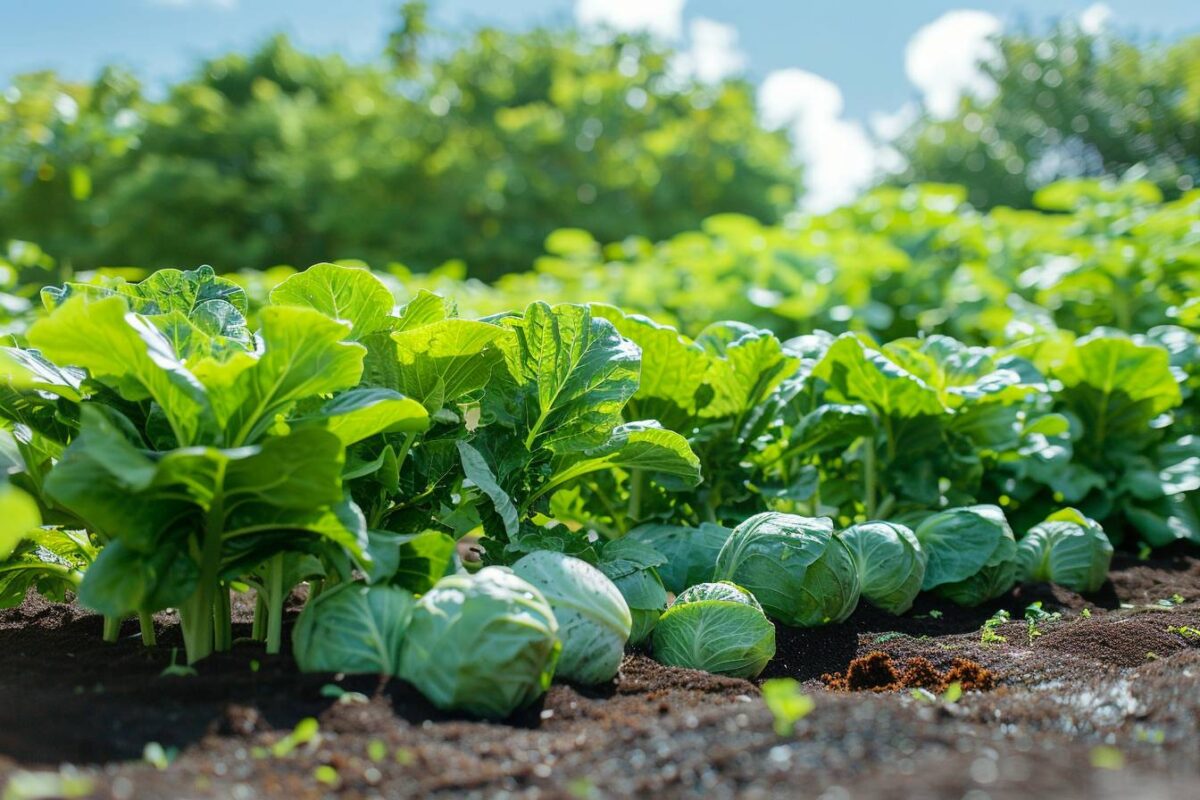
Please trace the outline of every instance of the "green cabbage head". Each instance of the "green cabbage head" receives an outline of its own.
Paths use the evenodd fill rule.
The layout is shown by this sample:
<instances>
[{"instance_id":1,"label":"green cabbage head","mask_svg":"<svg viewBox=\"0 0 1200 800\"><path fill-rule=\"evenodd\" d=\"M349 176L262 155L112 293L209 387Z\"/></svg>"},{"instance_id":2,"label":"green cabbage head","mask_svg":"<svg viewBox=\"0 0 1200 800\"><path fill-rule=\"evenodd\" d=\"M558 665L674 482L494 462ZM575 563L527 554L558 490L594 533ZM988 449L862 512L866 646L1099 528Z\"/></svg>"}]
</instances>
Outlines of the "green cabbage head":
<instances>
[{"instance_id":1,"label":"green cabbage head","mask_svg":"<svg viewBox=\"0 0 1200 800\"><path fill-rule=\"evenodd\" d=\"M964 606L975 606L1001 595L1011 589L1017 578L1016 543L1012 531L1001 509L994 505L976 505L945 510L926 517L915 529L915 535L928 560L921 589L935 591L940 596Z\"/></svg>"},{"instance_id":2,"label":"green cabbage head","mask_svg":"<svg viewBox=\"0 0 1200 800\"><path fill-rule=\"evenodd\" d=\"M827 517L811 518L776 512L766 512L751 517L735 528L718 555L714 576L714 581L729 581L750 591L770 616L786 625L808 627L844 621L854 610L860 597L860 582L857 565L848 547L834 531L832 521Z\"/></svg>"},{"instance_id":3,"label":"green cabbage head","mask_svg":"<svg viewBox=\"0 0 1200 800\"><path fill-rule=\"evenodd\" d=\"M875 607L892 614L899 615L910 609L921 588L926 569L926 557L912 531L903 525L880 521L859 523L846 529L839 535L855 558L861 583L863 597Z\"/></svg>"},{"instance_id":4,"label":"green cabbage head","mask_svg":"<svg viewBox=\"0 0 1200 800\"><path fill-rule=\"evenodd\" d=\"M581 560L562 553L543 550L528 554L512 565L513 572L540 590L550 604L558 623L558 635L562 643L562 653L556 671L558 677L584 684L597 684L612 680L618 671L631 630L632 622L630 610L620 591L599 569Z\"/></svg>"},{"instance_id":5,"label":"green cabbage head","mask_svg":"<svg viewBox=\"0 0 1200 800\"><path fill-rule=\"evenodd\" d=\"M397 675L402 649L416 602L412 594L401 588L381 585L371 586L358 582L349 582L323 592L308 603L298 619L293 634L293 652L301 672L338 672L356 674Z\"/></svg>"},{"instance_id":6,"label":"green cabbage head","mask_svg":"<svg viewBox=\"0 0 1200 800\"><path fill-rule=\"evenodd\" d=\"M1056 583L1078 592L1089 593L1097 591L1105 582L1114 551L1112 545L1100 524L1073 508L1065 508L1051 515L1041 523L1032 528L1018 544L1018 557L1021 581L1044 581Z\"/></svg>"},{"instance_id":7,"label":"green cabbage head","mask_svg":"<svg viewBox=\"0 0 1200 800\"><path fill-rule=\"evenodd\" d=\"M442 709L464 711L484 718L501 719L539 698L550 685L561 649L556 619L549 604L539 590L504 567L486 567L474 574L452 575L441 579L417 603L401 657L400 676L415 686L431 703Z\"/></svg>"},{"instance_id":8,"label":"green cabbage head","mask_svg":"<svg viewBox=\"0 0 1200 800\"><path fill-rule=\"evenodd\" d=\"M730 582L700 583L681 593L661 617L654 632L653 643L655 657L662 663L737 677L750 678L759 675L774 655L776 650L775 629L752 594Z\"/></svg>"}]
</instances>

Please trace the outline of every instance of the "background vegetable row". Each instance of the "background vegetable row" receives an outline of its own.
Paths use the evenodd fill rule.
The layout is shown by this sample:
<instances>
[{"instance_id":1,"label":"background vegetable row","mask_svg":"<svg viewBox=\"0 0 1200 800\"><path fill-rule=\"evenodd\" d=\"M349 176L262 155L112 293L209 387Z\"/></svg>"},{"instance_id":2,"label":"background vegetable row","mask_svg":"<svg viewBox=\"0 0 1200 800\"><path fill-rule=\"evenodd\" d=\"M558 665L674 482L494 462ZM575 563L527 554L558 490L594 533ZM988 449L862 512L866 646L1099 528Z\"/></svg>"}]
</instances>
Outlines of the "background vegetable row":
<instances>
[{"instance_id":1,"label":"background vegetable row","mask_svg":"<svg viewBox=\"0 0 1200 800\"><path fill-rule=\"evenodd\" d=\"M1172 424L1183 400L1167 351L1146 339L1102 332L1084 338L1040 336L1001 352L937 337L878 344L854 334L813 334L783 343L768 331L733 322L711 324L694 339L611 306L532 303L523 313L466 320L446 298L422 291L397 310L389 289L368 271L320 264L279 284L249 324L245 290L208 270L159 272L139 283L68 284L42 293L50 313L29 326L26 346L4 348L5 453L11 464L0 550L0 603L17 604L31 586L56 599L77 590L81 603L106 615L110 636L123 616L138 614L149 642L152 612L177 607L190 662L231 645L229 591L250 587L258 596L255 631L273 652L281 646L283 601L297 584L308 582L314 610L340 586L398 587L421 597L404 637L404 600L379 601L388 611L366 646L402 635L401 672L442 581L457 581L456 540L481 534L487 564L509 564L538 551L559 551L593 563L616 585L630 612L630 638L645 639L672 589L691 602L758 607L788 625L844 620L862 593L885 608L905 609L918 588L937 589L958 602L976 602L1006 590L1016 578L1016 545L1001 505L1021 531L1076 500L1083 514L1052 519L1091 565L1103 535L1093 517L1118 534L1129 527L1152 546L1194 536L1197 477L1194 439ZM880 574L880 547L907 552L905 575ZM683 591L716 578L742 587ZM885 516L896 524L855 525Z\"/></svg>"}]
</instances>

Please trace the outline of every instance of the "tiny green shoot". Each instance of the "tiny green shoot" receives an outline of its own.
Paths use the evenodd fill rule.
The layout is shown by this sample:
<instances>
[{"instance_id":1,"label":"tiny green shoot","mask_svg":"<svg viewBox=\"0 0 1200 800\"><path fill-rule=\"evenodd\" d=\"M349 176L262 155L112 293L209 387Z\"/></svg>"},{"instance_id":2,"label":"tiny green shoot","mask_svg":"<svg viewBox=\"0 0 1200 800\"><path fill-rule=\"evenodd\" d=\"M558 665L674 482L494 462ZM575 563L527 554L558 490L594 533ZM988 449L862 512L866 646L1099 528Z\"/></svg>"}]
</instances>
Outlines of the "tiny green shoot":
<instances>
[{"instance_id":1,"label":"tiny green shoot","mask_svg":"<svg viewBox=\"0 0 1200 800\"><path fill-rule=\"evenodd\" d=\"M778 736L785 736L794 732L795 725L815 708L814 700L802 691L798 682L790 677L766 680L761 687L764 702L774 717L774 729Z\"/></svg>"}]
</instances>

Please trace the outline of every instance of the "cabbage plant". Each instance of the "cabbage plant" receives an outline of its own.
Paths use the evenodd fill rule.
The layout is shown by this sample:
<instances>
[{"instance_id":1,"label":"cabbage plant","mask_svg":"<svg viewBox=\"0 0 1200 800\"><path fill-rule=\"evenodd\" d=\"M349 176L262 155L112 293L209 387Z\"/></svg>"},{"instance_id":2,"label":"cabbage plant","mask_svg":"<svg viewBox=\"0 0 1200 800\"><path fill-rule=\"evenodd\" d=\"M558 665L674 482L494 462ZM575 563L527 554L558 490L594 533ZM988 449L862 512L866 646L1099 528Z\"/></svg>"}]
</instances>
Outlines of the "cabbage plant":
<instances>
[{"instance_id":1,"label":"cabbage plant","mask_svg":"<svg viewBox=\"0 0 1200 800\"><path fill-rule=\"evenodd\" d=\"M415 606L414 595L401 588L382 585L372 586L352 581L323 592L306 605L297 622L293 634L293 652L301 672L333 672L397 675L401 651Z\"/></svg>"},{"instance_id":2,"label":"cabbage plant","mask_svg":"<svg viewBox=\"0 0 1200 800\"><path fill-rule=\"evenodd\" d=\"M714 523L705 522L696 527L661 524L644 524L630 531L627 538L650 546L664 557L664 562L655 567L666 589L677 594L690 587L711 580L717 556L732 531Z\"/></svg>"},{"instance_id":3,"label":"cabbage plant","mask_svg":"<svg viewBox=\"0 0 1200 800\"><path fill-rule=\"evenodd\" d=\"M582 560L558 552L542 550L519 559L512 567L514 573L540 590L550 604L557 622L562 651L556 672L557 676L583 684L597 684L612 680L618 671L631 630L632 620L629 607L618 588L598 569Z\"/></svg>"},{"instance_id":4,"label":"cabbage plant","mask_svg":"<svg viewBox=\"0 0 1200 800\"><path fill-rule=\"evenodd\" d=\"M889 522L871 521L852 526L841 532L840 537L854 555L861 583L863 597L874 606L889 613L899 615L910 609L921 588L926 569L926 558L914 533L906 526Z\"/></svg>"},{"instance_id":5,"label":"cabbage plant","mask_svg":"<svg viewBox=\"0 0 1200 800\"><path fill-rule=\"evenodd\" d=\"M1011 529L1001 509L993 505L977 505L944 510L926 517L913 531L927 557L927 563L922 590L935 590L939 595L960 605L974 606L1004 594L1015 584L1017 574L1016 543Z\"/></svg>"},{"instance_id":6,"label":"cabbage plant","mask_svg":"<svg viewBox=\"0 0 1200 800\"><path fill-rule=\"evenodd\" d=\"M774 655L776 648L775 629L752 594L729 582L700 583L679 595L659 620L653 639L655 657L662 663L737 677L750 678L758 676Z\"/></svg>"},{"instance_id":7,"label":"cabbage plant","mask_svg":"<svg viewBox=\"0 0 1200 800\"><path fill-rule=\"evenodd\" d=\"M624 598L631 612L632 626L628 643L639 644L649 636L668 603L668 594L656 569L665 561L665 557L652 548L628 537L609 542L602 549L597 567L614 583Z\"/></svg>"},{"instance_id":8,"label":"cabbage plant","mask_svg":"<svg viewBox=\"0 0 1200 800\"><path fill-rule=\"evenodd\" d=\"M492 719L500 719L533 702L549 688L561 650L555 614L540 591L505 567L487 567L472 575L464 574L444 577L418 601L401 655L400 676L415 686L433 705L446 710L457 710Z\"/></svg>"},{"instance_id":9,"label":"cabbage plant","mask_svg":"<svg viewBox=\"0 0 1200 800\"><path fill-rule=\"evenodd\" d=\"M1043 522L1032 528L1017 545L1021 581L1044 581L1056 583L1078 592L1096 592L1105 582L1113 554L1113 547L1100 524L1073 508L1065 508L1048 516Z\"/></svg>"},{"instance_id":10,"label":"cabbage plant","mask_svg":"<svg viewBox=\"0 0 1200 800\"><path fill-rule=\"evenodd\" d=\"M787 625L807 627L843 621L855 610L861 591L858 569L850 550L833 529L832 521L827 517L811 518L776 512L765 512L749 518L734 530L718 555L714 576L715 581L728 580L750 591L770 616Z\"/></svg>"}]
</instances>

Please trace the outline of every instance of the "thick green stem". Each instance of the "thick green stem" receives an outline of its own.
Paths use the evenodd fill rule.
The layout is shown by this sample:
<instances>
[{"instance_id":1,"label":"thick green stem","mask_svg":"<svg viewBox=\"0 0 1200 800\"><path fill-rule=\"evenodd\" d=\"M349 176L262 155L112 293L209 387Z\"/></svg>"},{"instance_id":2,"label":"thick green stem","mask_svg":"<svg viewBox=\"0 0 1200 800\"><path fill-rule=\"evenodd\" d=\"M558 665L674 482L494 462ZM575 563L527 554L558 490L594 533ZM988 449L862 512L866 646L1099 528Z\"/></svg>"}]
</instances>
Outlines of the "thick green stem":
<instances>
[{"instance_id":1,"label":"thick green stem","mask_svg":"<svg viewBox=\"0 0 1200 800\"><path fill-rule=\"evenodd\" d=\"M103 641L111 643L118 640L123 619L118 616L112 616L104 615L103 632Z\"/></svg>"},{"instance_id":2,"label":"thick green stem","mask_svg":"<svg viewBox=\"0 0 1200 800\"><path fill-rule=\"evenodd\" d=\"M212 605L214 648L217 652L228 651L232 645L232 631L231 612L230 589L226 584L220 583Z\"/></svg>"},{"instance_id":3,"label":"thick green stem","mask_svg":"<svg viewBox=\"0 0 1200 800\"><path fill-rule=\"evenodd\" d=\"M635 521L640 519L641 515L641 503L643 487L643 475L641 470L636 469L631 471L630 476L630 487L629 494L628 515L629 519Z\"/></svg>"},{"instance_id":4,"label":"thick green stem","mask_svg":"<svg viewBox=\"0 0 1200 800\"><path fill-rule=\"evenodd\" d=\"M876 447L874 437L869 435L865 440L864 479L865 484L864 489L865 498L864 502L867 520L876 520L876 492L877 480Z\"/></svg>"},{"instance_id":5,"label":"thick green stem","mask_svg":"<svg viewBox=\"0 0 1200 800\"><path fill-rule=\"evenodd\" d=\"M272 557L268 563L268 572L266 580L268 589L267 599L268 607L267 634L267 643L266 650L268 654L278 654L281 649L284 596L283 575L284 569L283 554L279 554Z\"/></svg>"},{"instance_id":6,"label":"thick green stem","mask_svg":"<svg viewBox=\"0 0 1200 800\"><path fill-rule=\"evenodd\" d=\"M154 647L156 644L156 636L153 617L149 612L139 612L139 622L143 644L147 647Z\"/></svg>"},{"instance_id":7,"label":"thick green stem","mask_svg":"<svg viewBox=\"0 0 1200 800\"><path fill-rule=\"evenodd\" d=\"M265 589L261 588L256 591L256 597L254 614L251 638L257 641L264 641L266 633L267 604L265 598Z\"/></svg>"},{"instance_id":8,"label":"thick green stem","mask_svg":"<svg viewBox=\"0 0 1200 800\"><path fill-rule=\"evenodd\" d=\"M216 490L207 514L201 545L199 579L196 589L180 608L181 623L188 663L193 664L210 655L214 648L213 607L215 594L218 587L221 556L222 533L224 525L224 497L223 493L224 467L223 463L218 469L214 482Z\"/></svg>"}]
</instances>

